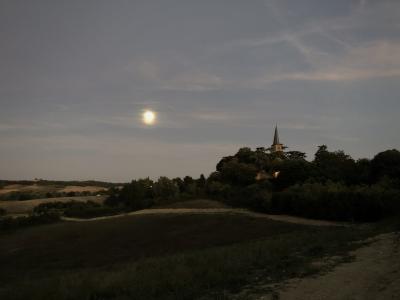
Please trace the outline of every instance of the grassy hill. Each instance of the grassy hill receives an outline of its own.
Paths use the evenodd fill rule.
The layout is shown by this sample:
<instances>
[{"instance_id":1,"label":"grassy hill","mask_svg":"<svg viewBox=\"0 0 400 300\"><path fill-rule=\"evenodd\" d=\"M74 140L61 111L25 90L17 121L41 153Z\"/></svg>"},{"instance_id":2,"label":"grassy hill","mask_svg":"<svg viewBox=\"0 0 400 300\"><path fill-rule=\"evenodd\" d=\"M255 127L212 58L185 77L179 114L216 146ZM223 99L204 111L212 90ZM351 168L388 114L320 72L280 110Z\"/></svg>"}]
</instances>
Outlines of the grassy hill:
<instances>
[{"instance_id":1,"label":"grassy hill","mask_svg":"<svg viewBox=\"0 0 400 300\"><path fill-rule=\"evenodd\" d=\"M259 218L237 215L175 215L128 216L115 219L90 222L71 223L67 222L40 226L0 235L0 299L194 299L203 295L219 295L222 300L225 292L230 291L254 279L254 275L261 273L267 278L274 280L295 274L305 274L316 271L309 264L312 258L328 254L345 252L352 247L348 242L366 237L371 231L357 228L317 227L285 223Z\"/></svg>"}]
</instances>

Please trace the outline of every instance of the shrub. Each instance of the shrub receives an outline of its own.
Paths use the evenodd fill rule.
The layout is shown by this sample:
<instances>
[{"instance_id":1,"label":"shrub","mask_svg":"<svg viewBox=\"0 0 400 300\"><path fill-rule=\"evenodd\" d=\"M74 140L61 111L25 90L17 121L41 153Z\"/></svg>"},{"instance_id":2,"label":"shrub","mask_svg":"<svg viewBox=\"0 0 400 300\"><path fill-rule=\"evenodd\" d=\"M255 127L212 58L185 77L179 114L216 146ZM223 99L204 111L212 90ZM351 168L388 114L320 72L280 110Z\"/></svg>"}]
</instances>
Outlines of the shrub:
<instances>
[{"instance_id":1,"label":"shrub","mask_svg":"<svg viewBox=\"0 0 400 300\"><path fill-rule=\"evenodd\" d=\"M82 202L73 200L66 202L53 202L43 203L39 205L34 208L34 213L39 214L43 214L54 213L67 216L67 217L88 218L104 216L111 215L121 212L122 210L121 208L117 207L104 206L98 203L91 201Z\"/></svg>"},{"instance_id":2,"label":"shrub","mask_svg":"<svg viewBox=\"0 0 400 300\"><path fill-rule=\"evenodd\" d=\"M324 184L314 183L294 186L280 193L274 193L268 206L265 206L265 211L271 213L280 213L291 214L310 218L325 219L343 221L362 221L360 222L376 221L384 217L391 216L400 213L400 194L398 190L390 189L384 189L378 186L352 186L350 187L339 184L330 183Z\"/></svg>"},{"instance_id":3,"label":"shrub","mask_svg":"<svg viewBox=\"0 0 400 300\"><path fill-rule=\"evenodd\" d=\"M53 213L45 213L41 214L34 214L29 216L17 217L16 218L12 217L7 217L0 219L0 230L13 230L25 227L38 225L45 224L49 224L57 222L60 220L59 214Z\"/></svg>"},{"instance_id":4,"label":"shrub","mask_svg":"<svg viewBox=\"0 0 400 300\"><path fill-rule=\"evenodd\" d=\"M121 190L113 189L109 189L110 196L106 199L105 204L112 207L121 206L131 210L137 210L149 207L154 204L153 181L148 178L144 179L134 180L131 183L125 184Z\"/></svg>"}]
</instances>

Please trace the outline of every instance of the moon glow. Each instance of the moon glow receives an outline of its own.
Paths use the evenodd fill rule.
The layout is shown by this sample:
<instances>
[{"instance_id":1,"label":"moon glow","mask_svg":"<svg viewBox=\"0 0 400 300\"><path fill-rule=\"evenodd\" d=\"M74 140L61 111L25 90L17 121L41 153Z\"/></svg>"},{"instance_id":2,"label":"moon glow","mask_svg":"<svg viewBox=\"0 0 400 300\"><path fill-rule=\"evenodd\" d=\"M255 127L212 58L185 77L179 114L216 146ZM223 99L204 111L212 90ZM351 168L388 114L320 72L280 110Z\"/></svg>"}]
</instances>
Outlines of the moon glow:
<instances>
[{"instance_id":1,"label":"moon glow","mask_svg":"<svg viewBox=\"0 0 400 300\"><path fill-rule=\"evenodd\" d=\"M155 121L156 117L156 113L150 110L147 110L143 112L142 116L142 120L144 124L149 125L153 125Z\"/></svg>"}]
</instances>

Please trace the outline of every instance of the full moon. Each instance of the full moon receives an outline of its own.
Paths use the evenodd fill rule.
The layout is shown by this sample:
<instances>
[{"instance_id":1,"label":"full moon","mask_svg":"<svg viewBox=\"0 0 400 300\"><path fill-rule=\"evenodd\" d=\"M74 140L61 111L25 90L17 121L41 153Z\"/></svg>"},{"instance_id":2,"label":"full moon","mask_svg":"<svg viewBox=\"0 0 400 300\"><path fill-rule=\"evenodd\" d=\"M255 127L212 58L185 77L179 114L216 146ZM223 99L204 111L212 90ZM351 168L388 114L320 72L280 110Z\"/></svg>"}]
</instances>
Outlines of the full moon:
<instances>
[{"instance_id":1,"label":"full moon","mask_svg":"<svg viewBox=\"0 0 400 300\"><path fill-rule=\"evenodd\" d=\"M154 112L150 110L145 110L142 115L142 119L143 123L147 125L151 125L154 124L156 117L155 113Z\"/></svg>"}]
</instances>

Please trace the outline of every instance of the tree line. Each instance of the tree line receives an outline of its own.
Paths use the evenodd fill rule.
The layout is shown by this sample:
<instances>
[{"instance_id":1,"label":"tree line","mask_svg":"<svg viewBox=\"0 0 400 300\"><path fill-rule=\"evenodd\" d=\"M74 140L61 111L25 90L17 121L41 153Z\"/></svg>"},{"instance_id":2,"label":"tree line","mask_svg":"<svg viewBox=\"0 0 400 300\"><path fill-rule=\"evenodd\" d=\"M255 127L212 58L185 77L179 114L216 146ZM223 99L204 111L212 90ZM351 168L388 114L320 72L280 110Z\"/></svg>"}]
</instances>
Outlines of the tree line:
<instances>
[{"instance_id":1,"label":"tree line","mask_svg":"<svg viewBox=\"0 0 400 300\"><path fill-rule=\"evenodd\" d=\"M114 207L124 207L134 210L195 198L206 197L222 201L233 206L244 207L268 213L283 213L315 218L349 221L373 221L400 212L400 152L394 149L380 152L371 159L354 159L343 151L329 151L326 144L318 147L313 160L307 161L305 153L294 151L272 153L266 148L251 149L246 147L239 150L236 154L222 158L216 165L216 170L206 178L202 175L197 179L187 176L182 179L162 177L155 181L148 178L136 180L124 185L121 189L110 187L110 195L106 201L106 205Z\"/></svg>"},{"instance_id":2,"label":"tree line","mask_svg":"<svg viewBox=\"0 0 400 300\"><path fill-rule=\"evenodd\" d=\"M156 181L154 181L148 178L136 180L132 180L130 183L126 184L120 189L116 187L112 187L109 191L111 195L106 199L105 204L113 207L118 206L123 206L133 210L147 208L152 206L168 204L173 202L197 198L205 196L205 192L206 178L202 173L198 179L194 179L190 176L186 176L182 179L178 177L173 179L163 176Z\"/></svg>"}]
</instances>

